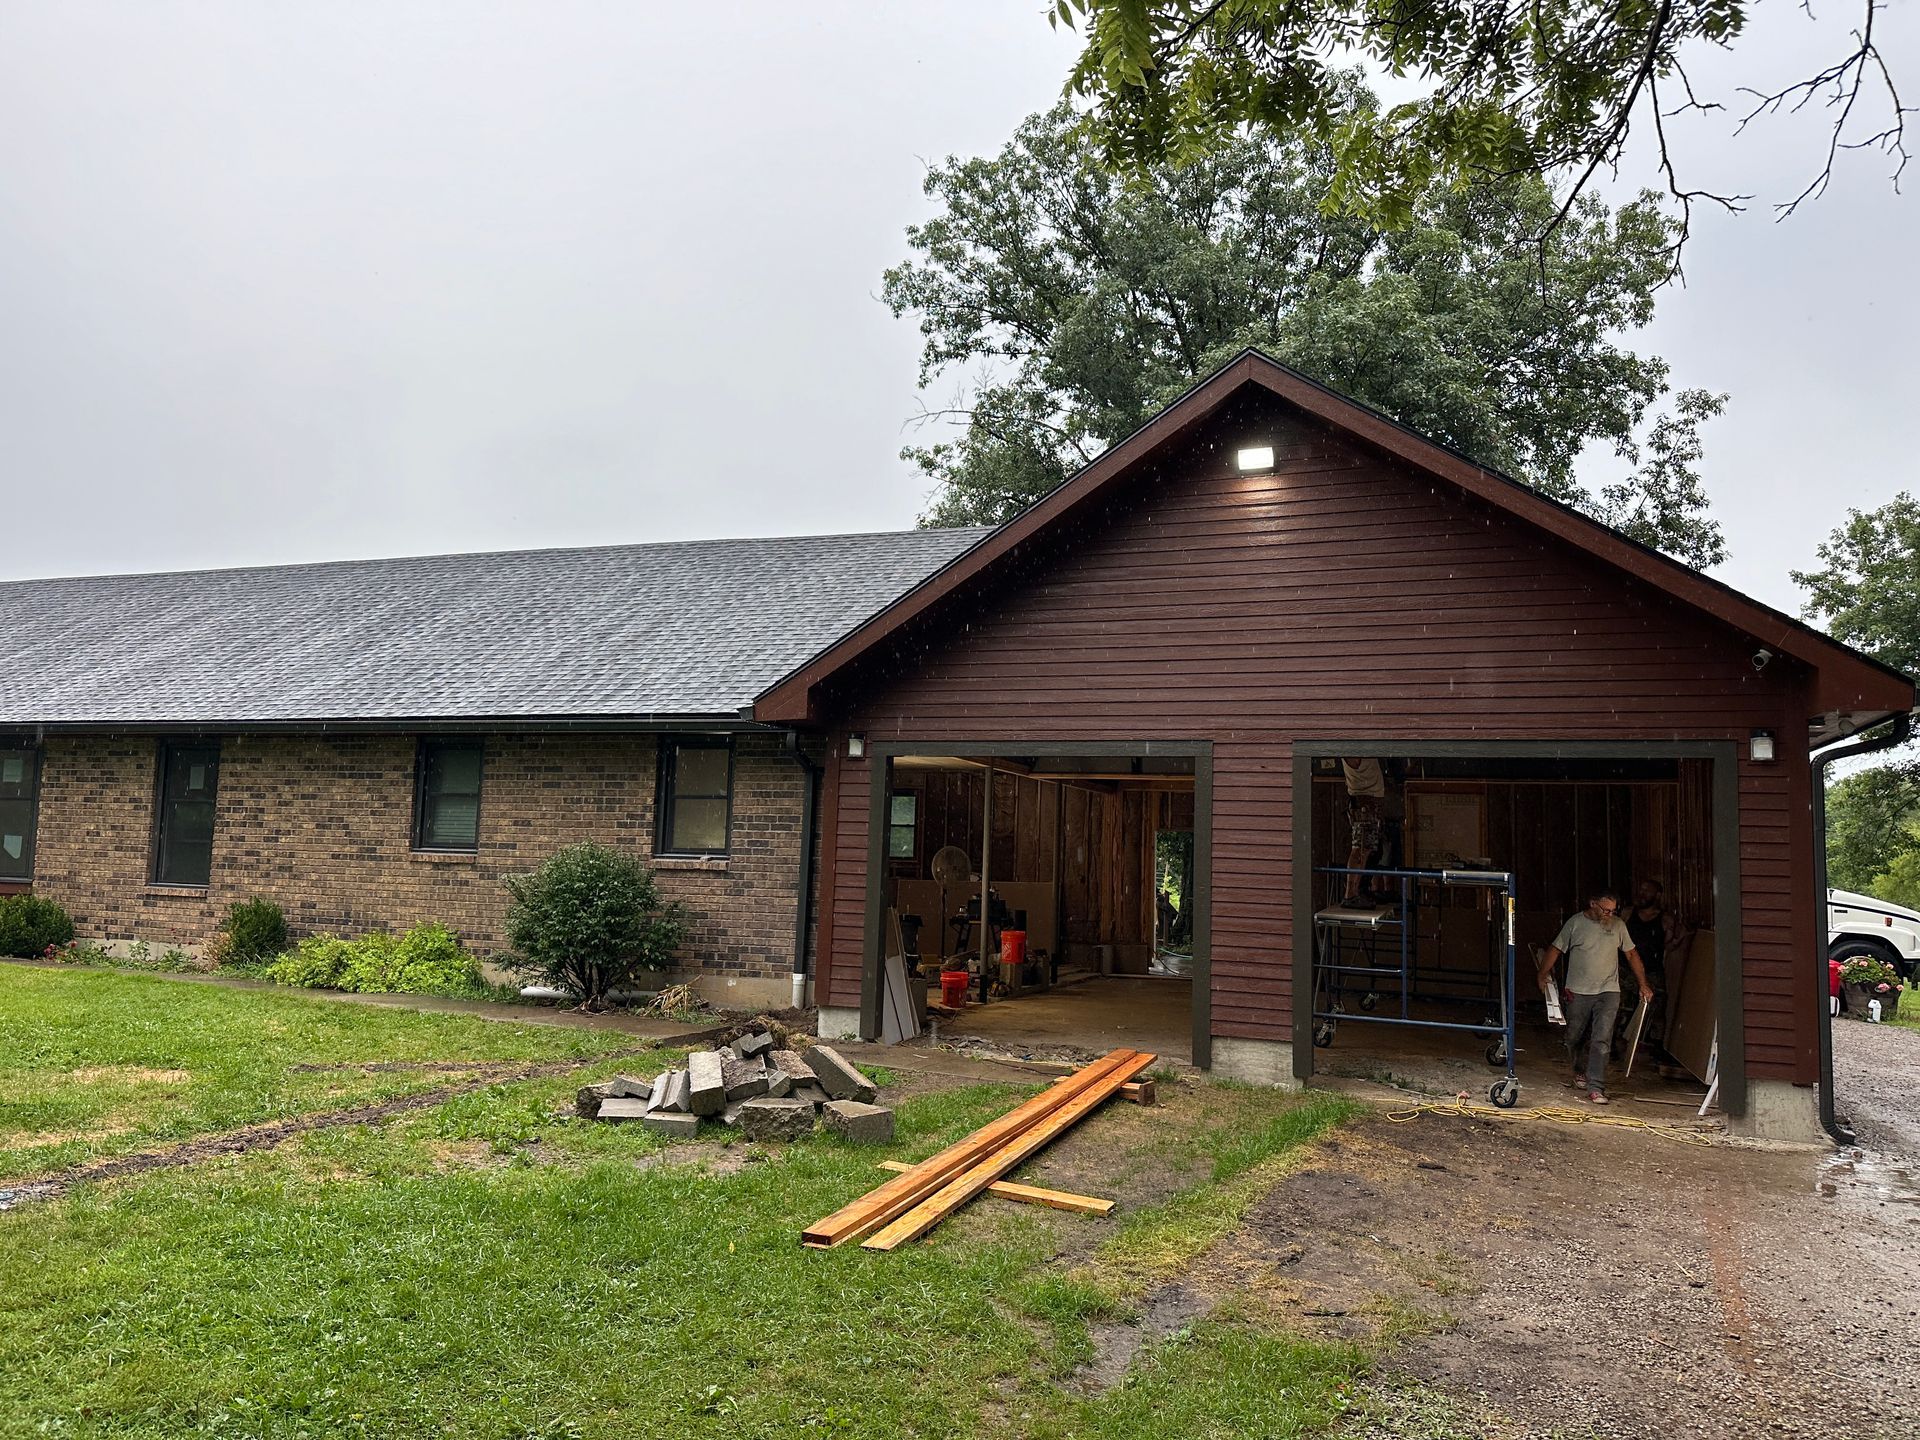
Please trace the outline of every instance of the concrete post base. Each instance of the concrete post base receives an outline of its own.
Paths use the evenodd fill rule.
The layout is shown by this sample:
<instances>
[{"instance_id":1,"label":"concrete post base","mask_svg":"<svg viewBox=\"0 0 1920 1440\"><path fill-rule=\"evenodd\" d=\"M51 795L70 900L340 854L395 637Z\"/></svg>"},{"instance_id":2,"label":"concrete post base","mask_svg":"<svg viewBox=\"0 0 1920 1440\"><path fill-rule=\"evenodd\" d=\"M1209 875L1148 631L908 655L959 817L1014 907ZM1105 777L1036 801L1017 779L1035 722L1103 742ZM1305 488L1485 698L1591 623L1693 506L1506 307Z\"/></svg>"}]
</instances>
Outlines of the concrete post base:
<instances>
[{"instance_id":1,"label":"concrete post base","mask_svg":"<svg viewBox=\"0 0 1920 1440\"><path fill-rule=\"evenodd\" d=\"M859 1038L860 1012L857 1007L837 1007L821 1006L818 1011L817 1036L823 1040L855 1040Z\"/></svg>"},{"instance_id":2,"label":"concrete post base","mask_svg":"<svg viewBox=\"0 0 1920 1440\"><path fill-rule=\"evenodd\" d=\"M1748 1080L1745 1115L1729 1117L1729 1128L1732 1134L1753 1138L1813 1144L1832 1143L1820 1125L1817 1089L1782 1081Z\"/></svg>"},{"instance_id":3,"label":"concrete post base","mask_svg":"<svg viewBox=\"0 0 1920 1440\"><path fill-rule=\"evenodd\" d=\"M1214 1036L1212 1040L1212 1074L1219 1077L1290 1090L1297 1090L1303 1087L1293 1070L1293 1046L1289 1043Z\"/></svg>"}]
</instances>

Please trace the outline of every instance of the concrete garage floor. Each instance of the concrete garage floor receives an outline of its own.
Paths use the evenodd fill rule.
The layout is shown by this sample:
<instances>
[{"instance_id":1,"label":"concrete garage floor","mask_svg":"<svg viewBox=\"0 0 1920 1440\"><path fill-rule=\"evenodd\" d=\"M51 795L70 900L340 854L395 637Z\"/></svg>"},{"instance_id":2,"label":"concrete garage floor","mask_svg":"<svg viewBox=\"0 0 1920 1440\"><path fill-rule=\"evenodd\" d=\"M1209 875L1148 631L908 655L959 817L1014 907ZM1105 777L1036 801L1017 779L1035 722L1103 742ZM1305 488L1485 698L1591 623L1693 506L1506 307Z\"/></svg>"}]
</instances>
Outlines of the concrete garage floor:
<instances>
[{"instance_id":1,"label":"concrete garage floor","mask_svg":"<svg viewBox=\"0 0 1920 1440\"><path fill-rule=\"evenodd\" d=\"M1466 1033L1387 1026L1349 1019L1340 1021L1331 1047L1314 1050L1315 1081L1369 1081L1428 1096L1450 1098L1463 1093L1476 1103L1487 1103L1489 1087L1506 1072L1485 1060L1488 1039ZM1592 1108L1662 1123L1692 1121L1707 1088L1692 1078L1662 1079L1654 1058L1643 1048L1630 1079L1622 1075L1618 1060L1610 1067L1608 1088L1612 1105ZM1562 1030L1523 1018L1517 1035L1516 1069L1521 1088L1519 1107L1588 1107L1584 1087L1576 1090L1566 1083L1571 1076ZM1717 1107L1707 1119L1719 1121Z\"/></svg>"},{"instance_id":2,"label":"concrete garage floor","mask_svg":"<svg viewBox=\"0 0 1920 1440\"><path fill-rule=\"evenodd\" d=\"M942 1044L972 1037L988 1042L994 1049L1016 1056L1048 1056L1081 1052L1100 1054L1121 1046L1150 1051L1167 1061L1190 1063L1192 1055L1191 981L1177 978L1110 977L1089 979L1010 999L969 1006L962 1015L939 1023Z\"/></svg>"}]
</instances>

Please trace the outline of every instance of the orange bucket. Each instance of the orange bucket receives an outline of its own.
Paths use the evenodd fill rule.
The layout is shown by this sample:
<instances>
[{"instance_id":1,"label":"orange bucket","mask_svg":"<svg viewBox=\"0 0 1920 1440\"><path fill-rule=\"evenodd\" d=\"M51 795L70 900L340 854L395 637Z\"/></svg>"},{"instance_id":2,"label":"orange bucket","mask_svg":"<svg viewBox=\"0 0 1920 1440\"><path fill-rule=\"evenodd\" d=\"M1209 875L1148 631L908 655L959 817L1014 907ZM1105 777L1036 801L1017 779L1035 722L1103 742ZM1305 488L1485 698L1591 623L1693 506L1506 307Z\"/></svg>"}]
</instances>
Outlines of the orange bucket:
<instances>
[{"instance_id":1,"label":"orange bucket","mask_svg":"<svg viewBox=\"0 0 1920 1440\"><path fill-rule=\"evenodd\" d=\"M941 975L941 999L944 1006L955 1009L965 1007L971 977L970 972L963 970L942 970Z\"/></svg>"},{"instance_id":2,"label":"orange bucket","mask_svg":"<svg viewBox=\"0 0 1920 1440\"><path fill-rule=\"evenodd\" d=\"M1002 932L1000 960L1002 964L1017 967L1023 963L1026 951L1026 932L1019 930L1007 930Z\"/></svg>"}]
</instances>

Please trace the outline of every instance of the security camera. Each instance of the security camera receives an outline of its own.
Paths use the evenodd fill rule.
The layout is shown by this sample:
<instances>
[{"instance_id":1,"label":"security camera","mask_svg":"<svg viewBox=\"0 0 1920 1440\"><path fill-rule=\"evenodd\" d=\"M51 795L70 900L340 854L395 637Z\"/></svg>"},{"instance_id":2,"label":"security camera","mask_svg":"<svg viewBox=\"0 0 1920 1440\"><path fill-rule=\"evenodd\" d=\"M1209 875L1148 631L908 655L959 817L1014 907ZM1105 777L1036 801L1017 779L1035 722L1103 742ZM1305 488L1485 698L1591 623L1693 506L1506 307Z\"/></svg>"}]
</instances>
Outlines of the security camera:
<instances>
[{"instance_id":1,"label":"security camera","mask_svg":"<svg viewBox=\"0 0 1920 1440\"><path fill-rule=\"evenodd\" d=\"M1763 671L1774 657L1773 652L1767 648L1763 647L1756 650L1751 658L1751 665L1756 672Z\"/></svg>"}]
</instances>

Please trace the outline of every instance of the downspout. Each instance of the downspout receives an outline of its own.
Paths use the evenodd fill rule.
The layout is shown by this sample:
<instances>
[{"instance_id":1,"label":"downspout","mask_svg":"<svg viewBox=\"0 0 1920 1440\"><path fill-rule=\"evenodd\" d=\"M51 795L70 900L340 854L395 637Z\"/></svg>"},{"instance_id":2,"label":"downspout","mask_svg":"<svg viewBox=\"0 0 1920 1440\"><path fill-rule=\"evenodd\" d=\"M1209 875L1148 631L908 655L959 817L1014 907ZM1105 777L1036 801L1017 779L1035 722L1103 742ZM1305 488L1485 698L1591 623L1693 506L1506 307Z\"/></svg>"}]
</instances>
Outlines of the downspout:
<instances>
[{"instance_id":1,"label":"downspout","mask_svg":"<svg viewBox=\"0 0 1920 1440\"><path fill-rule=\"evenodd\" d=\"M1854 738L1818 752L1811 757L1814 866L1820 942L1814 949L1818 975L1814 995L1824 998L1829 994L1828 967L1829 934L1831 929L1828 888L1825 791L1827 767L1836 760L1887 750L1905 743L1912 736L1913 720L1911 713L1893 717L1893 728L1878 738ZM1817 1030L1819 1046L1819 1111L1821 1126L1838 1145L1852 1145L1855 1139L1853 1132L1840 1124L1835 1110L1832 1017L1828 1003L1817 1005Z\"/></svg>"},{"instance_id":2,"label":"downspout","mask_svg":"<svg viewBox=\"0 0 1920 1440\"><path fill-rule=\"evenodd\" d=\"M786 732L787 755L800 766L803 777L803 798L792 980L792 1007L797 1010L806 1006L809 975L808 944L813 905L815 857L817 845L817 809L821 769L802 749L800 733L795 729Z\"/></svg>"}]
</instances>

